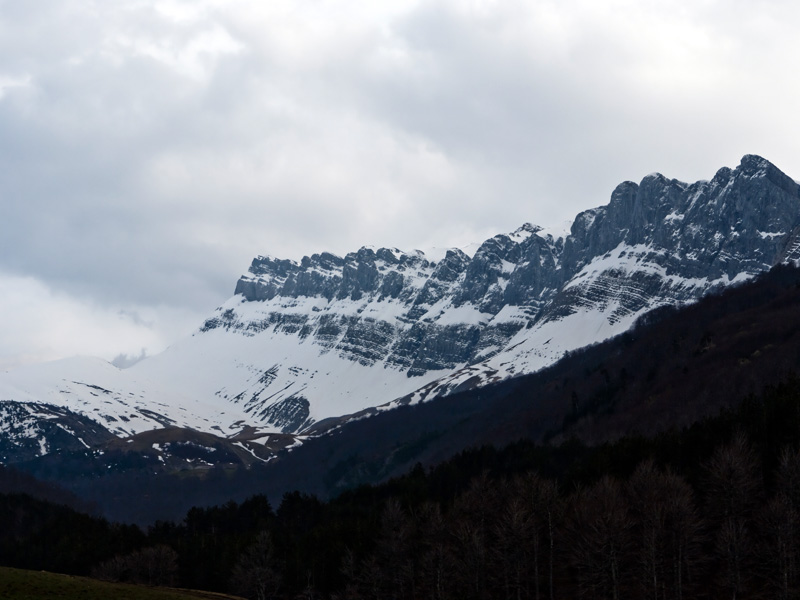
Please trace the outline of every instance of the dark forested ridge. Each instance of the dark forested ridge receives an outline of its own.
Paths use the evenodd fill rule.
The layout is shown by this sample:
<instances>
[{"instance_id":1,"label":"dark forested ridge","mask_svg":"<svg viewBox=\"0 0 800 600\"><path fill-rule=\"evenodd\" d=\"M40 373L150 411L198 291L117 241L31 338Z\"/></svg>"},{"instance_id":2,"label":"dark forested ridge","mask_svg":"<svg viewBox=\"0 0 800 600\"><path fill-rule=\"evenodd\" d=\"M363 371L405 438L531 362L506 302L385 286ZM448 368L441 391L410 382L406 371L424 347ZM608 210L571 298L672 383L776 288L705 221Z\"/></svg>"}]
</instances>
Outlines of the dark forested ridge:
<instances>
[{"instance_id":1,"label":"dark forested ridge","mask_svg":"<svg viewBox=\"0 0 800 600\"><path fill-rule=\"evenodd\" d=\"M92 514L98 512L97 506L82 500L72 493L51 482L45 482L38 480L30 474L8 466L0 464L0 494L25 494L35 498L67 506L79 511Z\"/></svg>"}]
</instances>

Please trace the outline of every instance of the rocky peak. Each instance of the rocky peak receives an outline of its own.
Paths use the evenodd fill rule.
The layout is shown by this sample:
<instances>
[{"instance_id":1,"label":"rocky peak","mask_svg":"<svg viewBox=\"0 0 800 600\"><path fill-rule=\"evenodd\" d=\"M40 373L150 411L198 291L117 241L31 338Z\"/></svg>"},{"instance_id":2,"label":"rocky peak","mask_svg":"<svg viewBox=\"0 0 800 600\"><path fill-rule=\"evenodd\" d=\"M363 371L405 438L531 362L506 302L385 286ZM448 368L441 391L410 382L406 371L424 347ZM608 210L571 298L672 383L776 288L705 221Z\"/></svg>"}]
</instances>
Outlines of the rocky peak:
<instances>
[{"instance_id":1,"label":"rocky peak","mask_svg":"<svg viewBox=\"0 0 800 600\"><path fill-rule=\"evenodd\" d=\"M459 249L450 249L446 251L445 256L435 267L431 275L431 279L444 282L455 282L458 278L466 269L470 262L470 258L464 252Z\"/></svg>"},{"instance_id":2,"label":"rocky peak","mask_svg":"<svg viewBox=\"0 0 800 600\"><path fill-rule=\"evenodd\" d=\"M334 271L342 268L344 260L340 257L328 252L324 252L320 254L314 254L310 257L304 256L301 262L301 267L304 269L308 269L313 268L324 271Z\"/></svg>"},{"instance_id":3,"label":"rocky peak","mask_svg":"<svg viewBox=\"0 0 800 600\"><path fill-rule=\"evenodd\" d=\"M800 261L800 197L797 184L761 157L746 156L736 169L720 169L711 180L688 184L656 174L616 186L607 205L579 213L565 238L556 237L531 224L484 241L472 257L454 248L435 260L423 252L364 247L341 257L326 252L305 257L299 262L259 256L236 285L236 294L184 345L192 349L182 356L179 348L134 366L146 376L149 363L155 376L184 368L181 382L195 397L252 419L252 424L296 433L315 421L392 402L417 401L544 367L568 351L624 331L647 311L663 305L690 302L711 290L747 278L782 261ZM93 387L82 393L93 399L99 388ZM199 367L186 356L204 357ZM175 409L173 418L187 418Z\"/></svg>"},{"instance_id":4,"label":"rocky peak","mask_svg":"<svg viewBox=\"0 0 800 600\"><path fill-rule=\"evenodd\" d=\"M736 169L720 169L711 180L688 184L654 172L637 183L626 181L615 188L607 205L579 213L566 237L557 239L529 222L510 233L495 236L483 242L472 257L454 248L435 261L418 251L406 253L395 249L364 247L341 258L325 253L304 258L299 264L260 256L236 288L248 300L266 301L255 323L248 323L235 304L205 325L247 332L269 328L319 345L324 351L364 365L381 364L411 377L427 377L433 372L473 365L502 353L507 344L518 344L523 331L544 327L579 314L592 315L592 331L614 332L648 309L665 304L692 301L710 289L746 278L783 260L800 260L800 201L798 185L761 157L746 156ZM304 296L326 299L326 304L315 303L309 314L283 313L282 299ZM530 352L538 357L556 356L558 351L536 346ZM568 335L573 340L585 335L580 325Z\"/></svg>"},{"instance_id":5,"label":"rocky peak","mask_svg":"<svg viewBox=\"0 0 800 600\"><path fill-rule=\"evenodd\" d=\"M247 300L269 300L280 294L287 279L301 270L302 267L292 260L275 258L267 256L259 256L252 261L249 271L254 277L243 277L237 283L235 294L242 294ZM254 285L257 278L259 285Z\"/></svg>"},{"instance_id":6,"label":"rocky peak","mask_svg":"<svg viewBox=\"0 0 800 600\"><path fill-rule=\"evenodd\" d=\"M342 271L342 281L336 298L342 299L348 297L353 300L360 300L365 295L376 291L379 285L380 275L375 262L376 254L371 248L363 247L357 253L347 253Z\"/></svg>"},{"instance_id":7,"label":"rocky peak","mask_svg":"<svg viewBox=\"0 0 800 600\"><path fill-rule=\"evenodd\" d=\"M280 259L269 256L259 256L252 261L249 272L264 277L270 277L277 281L283 281L289 275L298 271L300 267L296 262L288 259Z\"/></svg>"},{"instance_id":8,"label":"rocky peak","mask_svg":"<svg viewBox=\"0 0 800 600\"><path fill-rule=\"evenodd\" d=\"M556 240L540 234L541 228L527 223L510 234L497 235L485 241L471 258L459 250L450 250L437 265L420 252L405 253L395 249L364 247L341 258L326 252L303 258L300 263L261 256L253 261L249 274L240 280L235 291L249 300L267 300L279 295L359 300L372 297L402 299L415 307L409 317L413 319L424 313L423 309L450 294L454 306L472 305L483 313L496 314L506 305L538 305L547 300L547 290L555 290L592 261L623 245L650 248L648 252L665 254L664 267L669 272L682 271L687 274L706 272L712 279L742 271L755 272L774 263L775 255L787 252L787 235L797 223L798 185L765 159L747 154L736 169L721 168L711 181L703 181L690 185L654 172L637 183L626 181L614 188L608 205L582 212L577 216L566 239Z\"/></svg>"},{"instance_id":9,"label":"rocky peak","mask_svg":"<svg viewBox=\"0 0 800 600\"><path fill-rule=\"evenodd\" d=\"M751 179L764 178L788 193L793 194L798 194L798 184L769 161L757 155L744 155L737 170L743 175Z\"/></svg>"}]
</instances>

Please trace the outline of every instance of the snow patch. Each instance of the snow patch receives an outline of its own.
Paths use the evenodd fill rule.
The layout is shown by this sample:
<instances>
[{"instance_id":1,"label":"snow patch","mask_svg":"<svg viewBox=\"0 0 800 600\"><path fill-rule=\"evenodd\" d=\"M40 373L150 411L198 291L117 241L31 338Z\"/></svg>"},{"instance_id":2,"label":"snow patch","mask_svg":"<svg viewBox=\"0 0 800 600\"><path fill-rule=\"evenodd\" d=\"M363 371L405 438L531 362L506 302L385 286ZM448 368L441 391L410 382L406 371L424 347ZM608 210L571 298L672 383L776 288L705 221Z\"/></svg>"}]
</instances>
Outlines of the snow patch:
<instances>
[{"instance_id":1,"label":"snow patch","mask_svg":"<svg viewBox=\"0 0 800 600\"><path fill-rule=\"evenodd\" d=\"M783 231L779 232L767 232L757 231L758 235L763 239L773 239L778 237L782 237L786 235L786 232Z\"/></svg>"},{"instance_id":2,"label":"snow patch","mask_svg":"<svg viewBox=\"0 0 800 600\"><path fill-rule=\"evenodd\" d=\"M676 212L678 211L674 210L664 218L664 222L673 223L683 221L686 215Z\"/></svg>"}]
</instances>

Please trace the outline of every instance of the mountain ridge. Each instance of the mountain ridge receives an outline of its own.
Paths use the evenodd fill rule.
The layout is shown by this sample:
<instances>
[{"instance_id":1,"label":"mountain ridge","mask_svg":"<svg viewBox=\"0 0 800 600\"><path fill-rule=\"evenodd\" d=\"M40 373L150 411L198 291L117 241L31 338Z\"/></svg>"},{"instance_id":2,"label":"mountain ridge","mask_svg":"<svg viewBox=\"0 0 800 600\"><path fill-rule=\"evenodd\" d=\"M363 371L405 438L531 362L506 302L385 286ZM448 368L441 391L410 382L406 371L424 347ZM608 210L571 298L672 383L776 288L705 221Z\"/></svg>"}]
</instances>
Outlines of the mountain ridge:
<instances>
[{"instance_id":1,"label":"mountain ridge","mask_svg":"<svg viewBox=\"0 0 800 600\"><path fill-rule=\"evenodd\" d=\"M564 239L530 224L485 240L471 257L460 249L447 250L435 260L418 251L363 247L342 257L323 252L297 261L259 256L236 284L235 293L192 336L122 372L85 366L70 375L39 377L51 386L18 385L13 374L0 375L0 401L49 402L94 419L117 435L128 435L163 426L184 426L233 438L248 426L254 433L248 443L257 443L272 433L317 435L349 415L365 416L403 404L412 404L541 369L568 352L626 331L641 315L660 306L692 303L708 292L745 280L777 264L800 260L800 194L798 184L765 159L747 154L736 169L722 167L711 180L689 184L655 174L616 186L607 205L579 212ZM35 424L25 429L31 438L38 436ZM11 427L0 416L0 431Z\"/></svg>"},{"instance_id":2,"label":"mountain ridge","mask_svg":"<svg viewBox=\"0 0 800 600\"><path fill-rule=\"evenodd\" d=\"M797 390L800 355L800 268L780 265L735 288L725 288L683 308L667 307L644 315L633 329L606 341L570 353L557 363L536 372L427 402L376 413L372 418L344 421L294 447L279 452L273 461L252 461L248 469L209 464L210 454L237 452L222 440L177 431L188 444L178 444L175 452L160 455L149 442L175 443L166 429L146 432L128 441L116 440L100 458L86 451L47 455L17 465L26 472L63 485L80 497L98 504L109 518L146 523L165 518L180 519L189 507L242 500L256 493L275 499L291 492L329 498L363 484L375 484L407 473L418 464L430 468L461 453L490 452L521 440L525 447L569 453L576 443L603 446L624 438L635 445L688 430L710 419L730 424L726 416L741 410L759 413L760 396L780 387ZM785 417L797 420L796 402L788 396ZM161 457L180 472L157 468ZM188 457L194 461L194 467L178 459ZM758 421L747 425L758 430Z\"/></svg>"}]
</instances>

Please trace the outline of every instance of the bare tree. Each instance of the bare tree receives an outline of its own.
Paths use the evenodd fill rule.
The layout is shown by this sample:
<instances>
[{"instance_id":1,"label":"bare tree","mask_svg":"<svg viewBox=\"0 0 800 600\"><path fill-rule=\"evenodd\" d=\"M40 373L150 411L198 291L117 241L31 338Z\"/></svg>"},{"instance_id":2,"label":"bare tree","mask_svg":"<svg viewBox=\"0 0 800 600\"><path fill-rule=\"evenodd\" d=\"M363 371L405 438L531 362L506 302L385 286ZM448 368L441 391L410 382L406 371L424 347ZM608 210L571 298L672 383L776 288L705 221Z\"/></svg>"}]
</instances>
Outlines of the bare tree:
<instances>
[{"instance_id":1,"label":"bare tree","mask_svg":"<svg viewBox=\"0 0 800 600\"><path fill-rule=\"evenodd\" d=\"M530 597L529 590L529 566L532 561L538 578L538 565L534 548L538 547L538 535L534 529L531 511L521 498L510 495L501 511L493 531L495 542L491 548L492 561L494 568L492 570L503 589L507 600L526 600Z\"/></svg>"},{"instance_id":2,"label":"bare tree","mask_svg":"<svg viewBox=\"0 0 800 600\"><path fill-rule=\"evenodd\" d=\"M456 564L456 577L454 582L460 595L481 600L488 597L487 566L488 560L488 542L486 532L474 523L466 519L462 519L455 522L453 527L454 547L454 553Z\"/></svg>"},{"instance_id":3,"label":"bare tree","mask_svg":"<svg viewBox=\"0 0 800 600\"><path fill-rule=\"evenodd\" d=\"M623 560L628 550L632 523L625 497L618 481L605 475L591 488L577 491L570 499L571 513L568 529L568 543L570 562L577 580L579 594L592 598L608 598L618 600L621 596Z\"/></svg>"},{"instance_id":4,"label":"bare tree","mask_svg":"<svg viewBox=\"0 0 800 600\"><path fill-rule=\"evenodd\" d=\"M690 590L691 576L701 561L703 534L703 523L699 513L691 486L680 476L668 471L663 475L664 483L664 495L666 499L666 513L667 553L671 567L673 597L677 600L682 600L686 591Z\"/></svg>"},{"instance_id":5,"label":"bare tree","mask_svg":"<svg viewBox=\"0 0 800 600\"><path fill-rule=\"evenodd\" d=\"M234 567L231 584L235 591L253 600L266 600L276 597L280 582L279 572L273 544L270 534L266 531L261 531L257 536L255 542L245 550Z\"/></svg>"},{"instance_id":6,"label":"bare tree","mask_svg":"<svg viewBox=\"0 0 800 600\"><path fill-rule=\"evenodd\" d=\"M536 473L528 473L516 478L514 482L514 487L516 495L523 500L530 511L529 524L531 535L532 549L531 547L534 584L534 593L536 600L541 599L541 570L540 566L546 555L547 598L554 600L554 571L557 529L563 516L563 503L557 485L554 481L544 479Z\"/></svg>"},{"instance_id":7,"label":"bare tree","mask_svg":"<svg viewBox=\"0 0 800 600\"><path fill-rule=\"evenodd\" d=\"M777 475L777 485L778 491L786 497L786 498L796 510L800 510L800 450L787 447L783 449L780 457Z\"/></svg>"},{"instance_id":8,"label":"bare tree","mask_svg":"<svg viewBox=\"0 0 800 600\"><path fill-rule=\"evenodd\" d=\"M708 517L717 530L716 553L723 563L721 583L735 600L746 589L751 571L750 566L753 556L752 522L754 510L759 501L762 485L758 462L755 453L743 434L738 433L728 445L717 447L706 467L706 493Z\"/></svg>"},{"instance_id":9,"label":"bare tree","mask_svg":"<svg viewBox=\"0 0 800 600\"><path fill-rule=\"evenodd\" d=\"M357 563L351 562L349 583L346 589L349 598L357 599L382 600L383 594L383 588L384 574L377 558L374 554ZM353 555L348 553L344 560L346 565L348 560L353 561Z\"/></svg>"},{"instance_id":10,"label":"bare tree","mask_svg":"<svg viewBox=\"0 0 800 600\"><path fill-rule=\"evenodd\" d=\"M178 569L178 555L171 547L164 545L157 545L136 551L125 556L115 557L99 565L93 571L93 576L110 581L123 581L155 586L174 585Z\"/></svg>"},{"instance_id":11,"label":"bare tree","mask_svg":"<svg viewBox=\"0 0 800 600\"><path fill-rule=\"evenodd\" d=\"M749 576L748 568L752 552L750 532L745 521L733 519L725 519L719 528L716 539L716 549L718 554L724 561L723 585L728 588L734 600L743 593L747 583L745 579Z\"/></svg>"},{"instance_id":12,"label":"bare tree","mask_svg":"<svg viewBox=\"0 0 800 600\"><path fill-rule=\"evenodd\" d=\"M359 578L360 574L356 559L352 551L348 548L345 552L342 561L341 572L345 579L345 587L342 595L336 597L336 600L360 600L363 596L359 587Z\"/></svg>"},{"instance_id":13,"label":"bare tree","mask_svg":"<svg viewBox=\"0 0 800 600\"><path fill-rule=\"evenodd\" d=\"M417 515L417 520L421 546L420 569L421 595L434 600L446 600L450 595L451 586L450 581L453 575L453 562L450 525L444 517L438 504L428 503L422 506Z\"/></svg>"},{"instance_id":14,"label":"bare tree","mask_svg":"<svg viewBox=\"0 0 800 600\"><path fill-rule=\"evenodd\" d=\"M800 533L800 449L787 447L781 452L776 478L777 496L762 511L759 521L766 546L764 552L766 559L764 565L767 569L767 578L775 585L779 598L788 597L796 592L799 582L800 547L798 537Z\"/></svg>"},{"instance_id":15,"label":"bare tree","mask_svg":"<svg viewBox=\"0 0 800 600\"><path fill-rule=\"evenodd\" d=\"M762 542L759 554L761 570L771 589L774 599L787 600L794 596L797 583L797 565L798 559L795 541L798 533L798 512L787 495L780 493L765 505L759 515L758 522L762 537Z\"/></svg>"},{"instance_id":16,"label":"bare tree","mask_svg":"<svg viewBox=\"0 0 800 600\"><path fill-rule=\"evenodd\" d=\"M652 461L646 461L638 466L628 482L628 490L635 534L633 537L634 551L639 568L635 571L634 578L643 597L658 600L662 597L666 566L665 548L667 509L667 500L663 494L663 482Z\"/></svg>"},{"instance_id":17,"label":"bare tree","mask_svg":"<svg viewBox=\"0 0 800 600\"><path fill-rule=\"evenodd\" d=\"M646 461L638 466L628 483L630 507L634 525L634 554L638 568L633 578L642 597L656 600L669 597L682 599L686 588L686 572L699 558L701 535L701 522L695 506L692 490L683 478L671 473L658 471L652 461Z\"/></svg>"},{"instance_id":18,"label":"bare tree","mask_svg":"<svg viewBox=\"0 0 800 600\"><path fill-rule=\"evenodd\" d=\"M130 564L127 556L116 556L94 567L91 572L91 576L97 579L115 582L130 581Z\"/></svg>"},{"instance_id":19,"label":"bare tree","mask_svg":"<svg viewBox=\"0 0 800 600\"><path fill-rule=\"evenodd\" d=\"M497 513L497 499L496 486L488 479L488 474L484 473L474 479L467 491L457 498L454 507L453 527L454 555L457 565L456 571L458 575L454 583L459 587L461 594L477 600L483 600L489 596L488 575L488 563L490 538Z\"/></svg>"},{"instance_id":20,"label":"bare tree","mask_svg":"<svg viewBox=\"0 0 800 600\"><path fill-rule=\"evenodd\" d=\"M377 546L377 557L380 568L383 587L382 598L389 600L400 600L407 597L412 597L415 583L413 557L411 550L412 523L410 518L405 512L397 500L392 499L387 502L383 512L381 523L381 531Z\"/></svg>"}]
</instances>

